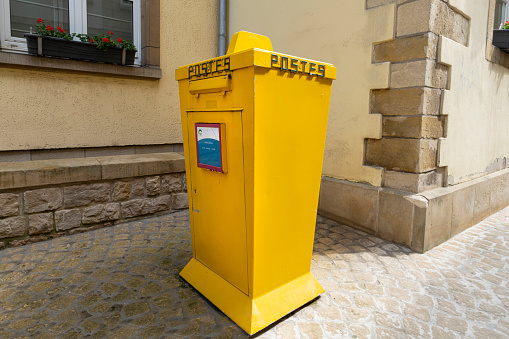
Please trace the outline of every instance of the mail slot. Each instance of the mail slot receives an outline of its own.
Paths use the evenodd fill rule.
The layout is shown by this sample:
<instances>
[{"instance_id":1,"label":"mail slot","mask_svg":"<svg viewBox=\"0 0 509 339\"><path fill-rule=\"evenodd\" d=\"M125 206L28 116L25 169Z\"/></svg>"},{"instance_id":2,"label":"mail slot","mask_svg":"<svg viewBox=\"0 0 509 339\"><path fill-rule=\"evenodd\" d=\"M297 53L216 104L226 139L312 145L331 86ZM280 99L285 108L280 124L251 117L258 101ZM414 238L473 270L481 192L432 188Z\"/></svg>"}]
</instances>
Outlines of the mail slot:
<instances>
[{"instance_id":1,"label":"mail slot","mask_svg":"<svg viewBox=\"0 0 509 339\"><path fill-rule=\"evenodd\" d=\"M273 52L271 41L267 37L247 32L238 32L233 36L227 55L180 67L175 71L179 87L193 249L193 257L180 274L187 281L248 333L255 333L321 294L324 290L310 272L319 191L332 81L336 76L336 68L330 64Z\"/></svg>"}]
</instances>

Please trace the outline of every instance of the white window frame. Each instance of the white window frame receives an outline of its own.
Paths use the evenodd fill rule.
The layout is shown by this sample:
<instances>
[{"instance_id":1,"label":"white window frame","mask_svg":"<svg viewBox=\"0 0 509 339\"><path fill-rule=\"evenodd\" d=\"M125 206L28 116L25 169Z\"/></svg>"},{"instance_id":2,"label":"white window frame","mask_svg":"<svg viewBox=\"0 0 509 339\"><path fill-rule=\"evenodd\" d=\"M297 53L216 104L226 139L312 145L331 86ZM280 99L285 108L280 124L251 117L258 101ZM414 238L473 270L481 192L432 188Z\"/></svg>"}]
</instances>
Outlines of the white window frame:
<instances>
[{"instance_id":1,"label":"white window frame","mask_svg":"<svg viewBox=\"0 0 509 339\"><path fill-rule=\"evenodd\" d=\"M504 3L505 9L502 14L501 21L501 25L502 25L507 21L509 21L509 7L508 0L499 0L502 1ZM498 29L501 27L496 27L494 28Z\"/></svg>"},{"instance_id":2,"label":"white window frame","mask_svg":"<svg viewBox=\"0 0 509 339\"><path fill-rule=\"evenodd\" d=\"M10 0L0 0L0 51L27 52L26 39L14 37L11 36L10 11ZM69 19L70 31L74 33L81 33L85 34L87 30L87 0L69 0ZM141 0L127 0L133 2L133 41L138 51L135 62L137 64L141 64ZM33 33L36 33L35 22L36 18L34 18L34 29Z\"/></svg>"},{"instance_id":3,"label":"white window frame","mask_svg":"<svg viewBox=\"0 0 509 339\"><path fill-rule=\"evenodd\" d=\"M509 7L508 0L503 0L501 1L505 2L505 12L502 18L502 24L503 24L507 21L509 20Z\"/></svg>"},{"instance_id":4,"label":"white window frame","mask_svg":"<svg viewBox=\"0 0 509 339\"><path fill-rule=\"evenodd\" d=\"M9 0L0 0L0 46L1 50L7 50L15 52L27 52L26 40L22 38L12 37L10 33L11 32L10 15L10 4ZM35 29L35 22L34 27Z\"/></svg>"}]
</instances>

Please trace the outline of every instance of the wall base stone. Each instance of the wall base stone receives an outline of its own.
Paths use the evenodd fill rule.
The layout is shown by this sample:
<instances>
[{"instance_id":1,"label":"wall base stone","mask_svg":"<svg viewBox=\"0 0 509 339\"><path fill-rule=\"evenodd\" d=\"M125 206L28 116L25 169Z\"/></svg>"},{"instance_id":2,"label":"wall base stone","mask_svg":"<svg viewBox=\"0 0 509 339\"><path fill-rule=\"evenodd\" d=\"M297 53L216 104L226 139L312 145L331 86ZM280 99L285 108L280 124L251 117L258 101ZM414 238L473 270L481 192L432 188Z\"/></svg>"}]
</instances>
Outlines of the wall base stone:
<instances>
[{"instance_id":1,"label":"wall base stone","mask_svg":"<svg viewBox=\"0 0 509 339\"><path fill-rule=\"evenodd\" d=\"M39 213L35 214L29 215L28 220L29 218L28 227L29 235L34 235L38 234L49 233L53 231L54 225L54 220L53 213Z\"/></svg>"},{"instance_id":2,"label":"wall base stone","mask_svg":"<svg viewBox=\"0 0 509 339\"><path fill-rule=\"evenodd\" d=\"M7 193L9 194L0 194L0 217L5 217L17 215L19 212L19 195L15 194L11 194Z\"/></svg>"},{"instance_id":3,"label":"wall base stone","mask_svg":"<svg viewBox=\"0 0 509 339\"><path fill-rule=\"evenodd\" d=\"M433 189L422 193L416 193L374 186L326 177L322 179L318 212L322 216L338 221L367 232L389 241L404 245L416 252L423 253L449 239L509 205L509 168L459 185Z\"/></svg>"},{"instance_id":4,"label":"wall base stone","mask_svg":"<svg viewBox=\"0 0 509 339\"><path fill-rule=\"evenodd\" d=\"M19 246L60 236L88 231L143 217L168 213L188 207L185 177L185 162L182 154L172 153L160 153L156 154L127 155L92 158L82 158L59 160L47 160L11 163L0 163L0 248L8 246Z\"/></svg>"}]
</instances>

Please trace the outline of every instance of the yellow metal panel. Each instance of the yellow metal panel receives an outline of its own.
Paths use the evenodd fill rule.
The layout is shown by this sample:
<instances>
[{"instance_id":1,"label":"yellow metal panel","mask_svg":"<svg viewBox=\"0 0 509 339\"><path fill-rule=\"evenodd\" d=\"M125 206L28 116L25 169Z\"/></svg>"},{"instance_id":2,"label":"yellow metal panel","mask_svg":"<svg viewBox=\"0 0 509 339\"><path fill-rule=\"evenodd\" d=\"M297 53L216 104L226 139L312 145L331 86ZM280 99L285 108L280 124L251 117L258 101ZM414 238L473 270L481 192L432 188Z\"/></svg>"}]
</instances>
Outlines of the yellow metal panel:
<instances>
[{"instance_id":1,"label":"yellow metal panel","mask_svg":"<svg viewBox=\"0 0 509 339\"><path fill-rule=\"evenodd\" d=\"M315 278L309 273L287 283L256 299L242 293L221 277L193 258L180 274L183 278L205 296L250 335L254 334L294 310L315 298L324 291Z\"/></svg>"},{"instance_id":2,"label":"yellow metal panel","mask_svg":"<svg viewBox=\"0 0 509 339\"><path fill-rule=\"evenodd\" d=\"M188 112L189 163L191 180L188 187L193 205L192 211L194 226L193 233L196 259L231 283L246 294L248 293L246 236L245 217L244 172L242 142L242 129L241 112ZM226 137L223 141L228 146L222 151L226 151L225 159L228 165L228 174L197 167L195 128L195 123L211 123L224 124Z\"/></svg>"},{"instance_id":3,"label":"yellow metal panel","mask_svg":"<svg viewBox=\"0 0 509 339\"><path fill-rule=\"evenodd\" d=\"M254 121L255 138L254 153L254 212L254 270L253 293L255 297L266 293L290 280L309 272L313 246L313 239L320 184L322 164L332 80L324 78L315 78L311 80L304 76L270 70L257 69L255 77L255 105L256 109Z\"/></svg>"},{"instance_id":4,"label":"yellow metal panel","mask_svg":"<svg viewBox=\"0 0 509 339\"><path fill-rule=\"evenodd\" d=\"M227 91L231 88L229 76L225 75L221 76L210 78L200 80L190 81L189 88L189 92L193 94L200 93L218 92L223 91Z\"/></svg>"},{"instance_id":5,"label":"yellow metal panel","mask_svg":"<svg viewBox=\"0 0 509 339\"><path fill-rule=\"evenodd\" d=\"M236 32L232 37L231 42L228 49L227 54L232 54L251 49L255 47L263 50L272 51L272 44L269 38L265 36L252 33L244 31Z\"/></svg>"},{"instance_id":6,"label":"yellow metal panel","mask_svg":"<svg viewBox=\"0 0 509 339\"><path fill-rule=\"evenodd\" d=\"M303 275L285 283L285 284L274 289L270 292L259 297L253 300L251 326L250 334L258 332L280 318L282 314L286 314L300 307L306 303L312 300L325 291L315 278L309 272Z\"/></svg>"},{"instance_id":7,"label":"yellow metal panel","mask_svg":"<svg viewBox=\"0 0 509 339\"><path fill-rule=\"evenodd\" d=\"M240 33L232 42L231 54L182 67L175 72L179 82L193 244L193 258L180 274L184 278L251 335L319 295L324 291L310 273L310 266L319 189L332 80L336 77L336 68L330 64L291 56L260 49L265 39ZM229 167L226 174L196 167L195 123L220 123L225 127L226 150L223 157ZM242 41L243 35L250 39Z\"/></svg>"},{"instance_id":8,"label":"yellow metal panel","mask_svg":"<svg viewBox=\"0 0 509 339\"><path fill-rule=\"evenodd\" d=\"M215 305L247 332L250 333L251 311L251 307L252 299L235 287L229 282L194 258L185 266L180 275Z\"/></svg>"}]
</instances>

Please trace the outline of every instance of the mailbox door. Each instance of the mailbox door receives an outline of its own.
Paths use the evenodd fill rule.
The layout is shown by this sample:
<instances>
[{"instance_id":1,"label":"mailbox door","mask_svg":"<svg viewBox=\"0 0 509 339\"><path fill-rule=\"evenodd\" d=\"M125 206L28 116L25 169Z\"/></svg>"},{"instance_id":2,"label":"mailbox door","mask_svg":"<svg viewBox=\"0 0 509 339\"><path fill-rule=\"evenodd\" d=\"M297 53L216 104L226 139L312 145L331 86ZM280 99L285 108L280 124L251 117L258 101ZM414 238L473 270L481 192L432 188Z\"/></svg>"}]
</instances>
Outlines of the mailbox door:
<instances>
[{"instance_id":1,"label":"mailbox door","mask_svg":"<svg viewBox=\"0 0 509 339\"><path fill-rule=\"evenodd\" d=\"M246 240L244 174L241 111L230 111L216 112L188 112L189 164L191 176L189 191L191 199L190 203L193 222L193 248L195 258L243 292L248 294L247 248ZM198 167L196 125L220 125L223 133L222 148L224 165L227 170L223 173L206 168Z\"/></svg>"}]
</instances>

